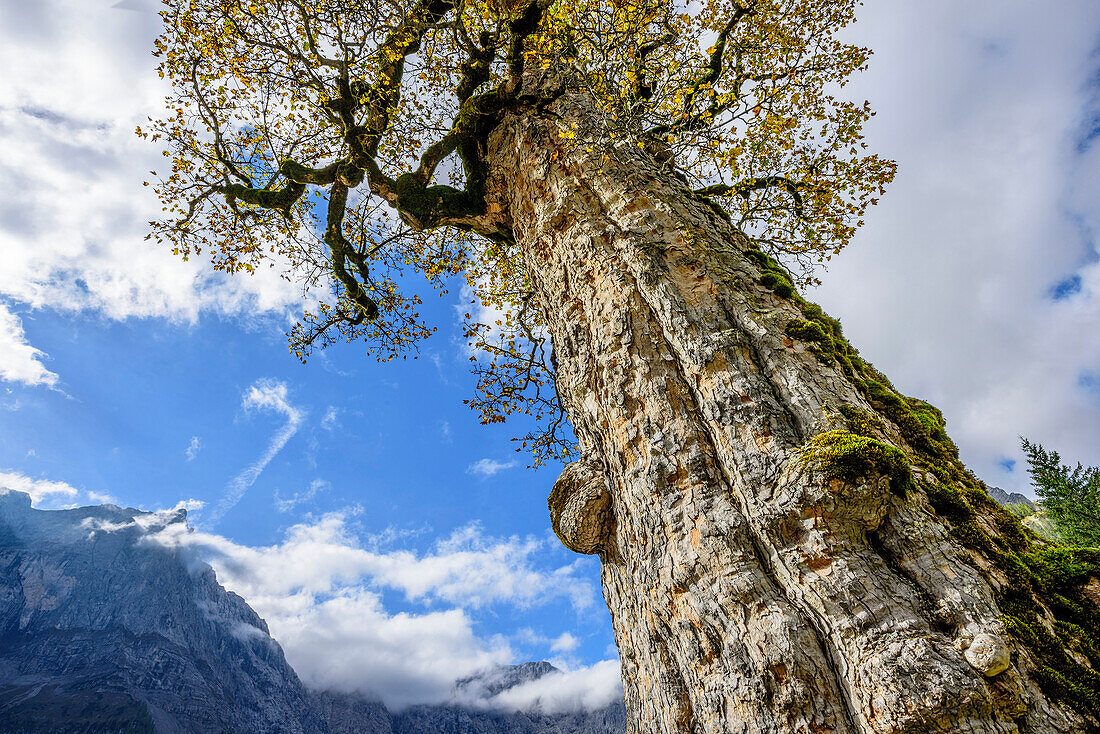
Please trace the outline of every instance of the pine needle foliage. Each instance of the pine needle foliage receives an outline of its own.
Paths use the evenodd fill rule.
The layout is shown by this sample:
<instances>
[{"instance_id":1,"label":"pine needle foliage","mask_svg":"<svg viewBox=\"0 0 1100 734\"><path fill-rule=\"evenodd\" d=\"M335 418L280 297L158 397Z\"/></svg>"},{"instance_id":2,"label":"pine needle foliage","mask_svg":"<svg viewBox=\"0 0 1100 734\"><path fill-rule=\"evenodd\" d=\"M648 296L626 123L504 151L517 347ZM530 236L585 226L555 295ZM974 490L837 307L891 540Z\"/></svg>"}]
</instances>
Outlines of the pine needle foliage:
<instances>
[{"instance_id":1,"label":"pine needle foliage","mask_svg":"<svg viewBox=\"0 0 1100 734\"><path fill-rule=\"evenodd\" d=\"M1079 463L1073 470L1063 463L1058 452L1045 449L1042 445L1021 438L1022 447L1029 465L1028 469L1044 512L1054 521L1061 537L1067 545L1100 548L1100 467L1085 467Z\"/></svg>"}]
</instances>

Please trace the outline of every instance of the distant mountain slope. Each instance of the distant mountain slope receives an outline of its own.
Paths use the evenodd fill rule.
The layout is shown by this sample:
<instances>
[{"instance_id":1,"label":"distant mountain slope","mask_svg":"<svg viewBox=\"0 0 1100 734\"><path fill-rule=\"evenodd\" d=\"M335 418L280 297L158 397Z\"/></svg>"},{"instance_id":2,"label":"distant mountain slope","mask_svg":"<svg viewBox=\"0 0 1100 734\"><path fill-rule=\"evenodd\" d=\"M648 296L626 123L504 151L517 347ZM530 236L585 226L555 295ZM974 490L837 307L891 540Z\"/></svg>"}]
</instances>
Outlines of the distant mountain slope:
<instances>
[{"instance_id":1,"label":"distant mountain slope","mask_svg":"<svg viewBox=\"0 0 1100 734\"><path fill-rule=\"evenodd\" d=\"M626 730L625 706L616 704L599 711L550 714L469 709L451 706L419 706L393 716L392 734L620 734Z\"/></svg>"},{"instance_id":2,"label":"distant mountain slope","mask_svg":"<svg viewBox=\"0 0 1100 734\"><path fill-rule=\"evenodd\" d=\"M148 530L184 520L184 512L152 514L108 505L61 511L32 510L28 495L13 492L0 495L0 720L9 732L217 732L311 734L325 730L316 722L301 683L270 636L266 625L241 598L219 586L210 567L189 570L177 552L141 540Z\"/></svg>"},{"instance_id":3,"label":"distant mountain slope","mask_svg":"<svg viewBox=\"0 0 1100 734\"><path fill-rule=\"evenodd\" d=\"M532 713L489 709L481 701L558 672L547 662L501 667L457 682L456 698L470 704L420 706L391 714L382 703L359 694L306 691L270 635L266 624L240 597L220 587L210 566L190 563L178 551L147 541L147 534L187 520L184 511L151 513L108 505L57 511L33 510L28 494L0 491L0 733L5 734L239 734L619 734L625 730L625 710L620 702L593 712Z\"/></svg>"}]
</instances>

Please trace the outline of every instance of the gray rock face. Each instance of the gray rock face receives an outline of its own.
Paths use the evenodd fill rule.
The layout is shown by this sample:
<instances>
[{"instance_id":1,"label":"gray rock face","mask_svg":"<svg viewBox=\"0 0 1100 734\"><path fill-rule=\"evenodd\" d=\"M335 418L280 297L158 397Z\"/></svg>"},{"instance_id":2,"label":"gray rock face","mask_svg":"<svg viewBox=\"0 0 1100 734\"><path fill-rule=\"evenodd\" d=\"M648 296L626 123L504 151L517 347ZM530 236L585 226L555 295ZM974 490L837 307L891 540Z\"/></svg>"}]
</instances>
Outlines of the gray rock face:
<instances>
[{"instance_id":1,"label":"gray rock face","mask_svg":"<svg viewBox=\"0 0 1100 734\"><path fill-rule=\"evenodd\" d=\"M318 718L327 725L329 734L393 734L391 715L382 702L357 694L350 694L328 691L312 691L310 695Z\"/></svg>"},{"instance_id":2,"label":"gray rock face","mask_svg":"<svg viewBox=\"0 0 1100 734\"><path fill-rule=\"evenodd\" d=\"M109 505L62 511L34 511L26 494L0 494L0 718L10 732L280 732L306 734L325 731L312 715L305 691L263 622L241 598L221 588L208 565L190 569L177 552L142 540L147 530L185 521L185 512L153 514Z\"/></svg>"},{"instance_id":3,"label":"gray rock face","mask_svg":"<svg viewBox=\"0 0 1100 734\"><path fill-rule=\"evenodd\" d=\"M27 494L0 490L0 733L5 734L234 734L619 734L626 730L625 709L620 702L599 711L550 714L499 711L453 705L420 706L393 714L379 701L357 694L306 690L269 634L267 624L238 596L220 587L210 566L190 562L177 551L148 541L147 534L187 520L184 512L154 514L107 505L60 511L32 510ZM455 692L460 700L483 699L557 671L547 662L501 667L457 682Z\"/></svg>"},{"instance_id":4,"label":"gray rock face","mask_svg":"<svg viewBox=\"0 0 1100 734\"><path fill-rule=\"evenodd\" d=\"M626 730L625 707L620 703L598 711L550 715L525 712L506 712L487 710L477 710L447 706L435 706L415 707L393 717L393 734L620 734Z\"/></svg>"}]
</instances>

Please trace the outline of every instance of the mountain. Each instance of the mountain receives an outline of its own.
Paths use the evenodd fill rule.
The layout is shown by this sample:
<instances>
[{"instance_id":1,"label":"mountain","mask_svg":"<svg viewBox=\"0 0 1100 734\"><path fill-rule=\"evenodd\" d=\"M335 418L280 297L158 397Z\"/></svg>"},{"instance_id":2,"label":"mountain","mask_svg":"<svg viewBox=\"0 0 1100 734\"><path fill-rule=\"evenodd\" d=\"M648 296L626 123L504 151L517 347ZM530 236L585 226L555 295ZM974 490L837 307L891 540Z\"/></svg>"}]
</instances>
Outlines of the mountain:
<instances>
[{"instance_id":1,"label":"mountain","mask_svg":"<svg viewBox=\"0 0 1100 734\"><path fill-rule=\"evenodd\" d=\"M595 734L618 734L625 731L625 710L620 702L596 711L534 713L490 708L483 702L560 672L544 661L496 668L456 682L454 699L465 704L425 705L391 713L381 702L359 694L308 690L303 686L261 618L240 597L218 585L213 569L182 556L179 550L148 541L150 534L187 520L184 510L154 513L108 505L53 511L32 509L29 495L0 489L0 731L4 734L199 734Z\"/></svg>"},{"instance_id":2,"label":"mountain","mask_svg":"<svg viewBox=\"0 0 1100 734\"><path fill-rule=\"evenodd\" d=\"M1033 511L1037 509L1036 505L1033 500L1020 493L1009 493L1002 489L997 487L988 487L989 496L1002 505L1019 504L1024 505Z\"/></svg>"},{"instance_id":3,"label":"mountain","mask_svg":"<svg viewBox=\"0 0 1100 734\"><path fill-rule=\"evenodd\" d=\"M8 732L159 732L284 732L288 734L320 734L324 730L310 714L311 701L262 620L240 597L221 588L209 566L189 568L177 551L144 541L148 533L185 520L185 512L153 514L109 505L57 511L34 510L27 495L10 492L0 495L0 719Z\"/></svg>"}]
</instances>

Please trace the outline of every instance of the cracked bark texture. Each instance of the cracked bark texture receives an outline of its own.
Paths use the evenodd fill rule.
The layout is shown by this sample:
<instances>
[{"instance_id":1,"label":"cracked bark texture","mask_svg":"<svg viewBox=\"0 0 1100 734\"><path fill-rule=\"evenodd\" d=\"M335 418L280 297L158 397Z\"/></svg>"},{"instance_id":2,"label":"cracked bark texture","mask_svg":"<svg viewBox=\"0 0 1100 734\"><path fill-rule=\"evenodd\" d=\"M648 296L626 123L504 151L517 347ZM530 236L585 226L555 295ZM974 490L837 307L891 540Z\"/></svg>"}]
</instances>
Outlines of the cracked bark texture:
<instances>
[{"instance_id":1,"label":"cracked bark texture","mask_svg":"<svg viewBox=\"0 0 1100 734\"><path fill-rule=\"evenodd\" d=\"M705 733L1086 732L1096 725L1040 691L1027 674L1027 656L1006 639L992 586L930 508L921 491L899 498L874 471L858 482L829 479L797 460L808 438L836 428L836 408L847 404L877 415L862 393L842 372L784 334L786 325L802 317L796 306L761 285L744 236L636 145L588 146L599 124L583 91L562 94L544 113L507 114L489 138L490 192L507 212L550 329L557 363L556 383L586 459L558 494L559 504L568 502L572 485L599 508L600 521L582 528L578 550L601 553L603 587L620 653L630 734ZM611 497L598 501L602 480Z\"/></svg>"}]
</instances>

